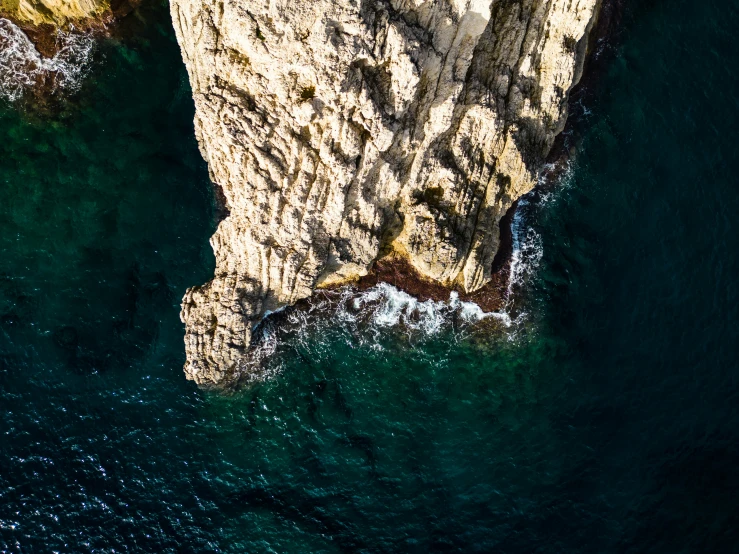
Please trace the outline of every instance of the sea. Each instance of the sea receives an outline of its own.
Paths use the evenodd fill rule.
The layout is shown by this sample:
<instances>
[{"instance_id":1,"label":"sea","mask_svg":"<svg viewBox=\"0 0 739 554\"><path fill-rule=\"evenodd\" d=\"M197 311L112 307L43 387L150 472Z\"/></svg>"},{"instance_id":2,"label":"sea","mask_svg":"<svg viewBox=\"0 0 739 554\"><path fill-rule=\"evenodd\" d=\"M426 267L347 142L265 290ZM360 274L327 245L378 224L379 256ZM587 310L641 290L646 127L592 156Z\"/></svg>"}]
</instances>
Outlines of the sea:
<instances>
[{"instance_id":1,"label":"sea","mask_svg":"<svg viewBox=\"0 0 739 554\"><path fill-rule=\"evenodd\" d=\"M179 303L187 287L207 282L215 267L209 240L221 214L193 133L194 104L165 3L152 0L133 14L135 32L93 40L82 34L60 36L65 48L52 60L38 58L8 21L0 23L0 552L7 553L606 553L739 553L739 50L736 46L739 6L734 0L625 0L616 26L594 44L594 69L573 101L560 166L520 203L513 220L512 278L504 309L490 314L451 295L448 301L422 302L384 283L361 293L346 289L259 328L267 379L226 391L202 390L185 379ZM44 78L46 101L28 91Z\"/></svg>"}]
</instances>

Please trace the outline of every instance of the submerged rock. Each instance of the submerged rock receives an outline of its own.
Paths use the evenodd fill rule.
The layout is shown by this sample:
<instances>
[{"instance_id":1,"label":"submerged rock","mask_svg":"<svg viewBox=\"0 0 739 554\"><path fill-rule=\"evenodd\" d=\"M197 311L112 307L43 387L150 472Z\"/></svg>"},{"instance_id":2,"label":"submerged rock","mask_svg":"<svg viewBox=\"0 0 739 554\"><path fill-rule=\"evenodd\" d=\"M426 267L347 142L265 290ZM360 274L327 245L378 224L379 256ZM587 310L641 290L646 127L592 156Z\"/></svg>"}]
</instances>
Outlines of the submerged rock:
<instances>
[{"instance_id":1,"label":"submerged rock","mask_svg":"<svg viewBox=\"0 0 739 554\"><path fill-rule=\"evenodd\" d=\"M367 274L377 260L388 255L403 258L421 277L471 293L491 281L493 260L500 243L499 222L514 201L534 187L543 160L566 121L568 93L579 77L599 0L248 0L171 0L172 18L193 88L197 138L215 184L222 190L228 212L211 241L216 257L215 278L207 284L187 290L180 315L186 325L187 377L201 384L220 383L243 368L253 329L265 313L309 296L315 289L353 281Z\"/></svg>"}]
</instances>

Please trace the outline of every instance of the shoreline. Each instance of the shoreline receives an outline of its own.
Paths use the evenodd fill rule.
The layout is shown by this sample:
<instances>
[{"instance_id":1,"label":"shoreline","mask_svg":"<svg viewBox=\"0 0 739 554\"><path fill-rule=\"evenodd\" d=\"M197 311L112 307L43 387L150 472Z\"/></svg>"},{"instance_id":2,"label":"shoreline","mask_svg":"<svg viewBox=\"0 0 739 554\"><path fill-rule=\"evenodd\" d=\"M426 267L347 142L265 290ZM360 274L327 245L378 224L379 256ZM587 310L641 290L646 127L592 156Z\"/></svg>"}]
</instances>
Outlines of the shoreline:
<instances>
[{"instance_id":1,"label":"shoreline","mask_svg":"<svg viewBox=\"0 0 739 554\"><path fill-rule=\"evenodd\" d=\"M317 289L314 283L311 293L289 306L276 305L279 309L265 317L260 304L258 309L238 298L239 317L247 320L252 332L245 332L233 322L233 311L226 307L221 297L222 293L233 294L229 290L192 288L188 290L182 304L181 319L186 325L185 341L187 354L186 375L202 386L208 383L220 388L235 377L238 383L248 374L247 382L257 375L245 368L255 362L260 365L261 353L265 352L264 336L256 330L264 325L274 325L279 328L288 314L317 312L310 317L321 317L324 308L333 304L332 298L343 293L358 295L383 281L421 301L448 302L453 291L460 301L474 303L483 311L489 313L500 312L508 307L514 293L510 291L514 241L512 225L519 203L509 198L505 204L510 206L498 223L498 248L488 268L490 280L474 292L465 292L462 284L438 282L424 276L404 257L404 244L385 246L396 251L375 259L365 276L343 279ZM559 114L566 115L541 145L541 151L532 153L530 176L526 189L533 185L530 192L545 190L556 185L576 154L577 132L586 121L587 109L578 109L596 88L598 69L604 67L602 60L611 58L603 55L615 30L613 22L618 19L625 0L595 0L585 32L571 50L575 58L570 93L566 103L558 103ZM217 206L216 218L220 219L234 208L223 203L222 190L216 184L213 188ZM269 294L260 290L253 295L265 302L269 300ZM214 280L208 286L224 287L226 281ZM222 332L215 333L221 316L225 322ZM191 295L196 293L202 295L194 300ZM197 48L197 40L188 46ZM220 337L234 337L224 341Z\"/></svg>"},{"instance_id":2,"label":"shoreline","mask_svg":"<svg viewBox=\"0 0 739 554\"><path fill-rule=\"evenodd\" d=\"M323 290L335 290L348 284L361 292L381 282L386 282L422 301L447 301L451 292L457 291L460 300L477 303L485 312L499 311L506 305L509 293L508 289L513 249L512 221L519 204L518 199L500 221L500 245L493 261L491 281L475 292L467 293L456 285L448 286L423 278L404 258L392 254L377 260L367 275L354 282L327 287ZM531 192L549 190L555 187L568 168L569 162L577 156L578 128L584 123L582 115L575 113L575 106L591 103L596 94L600 80L598 76L604 71L612 53L620 30L620 22L625 6L625 0L603 0L596 20L588 39L588 49L583 62L581 78L571 91L568 101L568 117L563 129L556 137L553 145L545 160L539 182ZM314 294L319 293L321 289L317 289Z\"/></svg>"},{"instance_id":3,"label":"shoreline","mask_svg":"<svg viewBox=\"0 0 739 554\"><path fill-rule=\"evenodd\" d=\"M603 0L589 39L589 48L583 63L581 78L571 91L568 101L568 116L564 128L556 137L553 145L545 160L545 165L539 182L533 191L551 190L566 171L570 160L576 158L580 141L579 127L585 123L585 114L576 112L575 108L591 105L597 95L601 81L600 77L605 70L618 44L621 30L621 20L626 6L626 0Z\"/></svg>"},{"instance_id":4,"label":"shoreline","mask_svg":"<svg viewBox=\"0 0 739 554\"><path fill-rule=\"evenodd\" d=\"M116 24L143 4L143 0L120 0L116 2L111 2L111 6L98 15L87 18L69 19L57 24L47 22L38 24L32 22L20 20L11 13L0 11L0 18L6 19L23 31L36 48L40 55L46 58L53 58L61 49L58 39L58 32L75 32L91 34L94 38L114 36Z\"/></svg>"},{"instance_id":5,"label":"shoreline","mask_svg":"<svg viewBox=\"0 0 739 554\"><path fill-rule=\"evenodd\" d=\"M65 58L73 44L90 43L90 57L85 59L89 70L97 57L96 51L101 43L107 40L134 44L147 26L162 21L163 11L169 18L168 4L149 0L126 0L119 3L114 10L108 10L99 17L72 21L57 25L46 23L36 25L16 20L12 15L0 11L0 19L4 20L29 42L28 48L36 49L24 62L28 64L34 81L27 83L20 95L12 99L17 108L29 117L58 117L77 108L80 99L78 92L87 86L83 77L72 90L58 90L57 79L65 77L56 69L40 70L37 62L54 64L61 52L62 64L68 63Z\"/></svg>"}]
</instances>

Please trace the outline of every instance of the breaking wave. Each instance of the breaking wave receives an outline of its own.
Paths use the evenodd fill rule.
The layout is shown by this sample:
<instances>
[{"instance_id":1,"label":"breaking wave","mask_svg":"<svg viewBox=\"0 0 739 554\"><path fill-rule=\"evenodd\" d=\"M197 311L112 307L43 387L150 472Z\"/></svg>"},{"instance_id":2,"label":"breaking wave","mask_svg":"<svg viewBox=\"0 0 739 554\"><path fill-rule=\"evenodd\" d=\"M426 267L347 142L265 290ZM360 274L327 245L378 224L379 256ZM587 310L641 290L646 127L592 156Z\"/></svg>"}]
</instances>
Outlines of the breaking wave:
<instances>
[{"instance_id":1,"label":"breaking wave","mask_svg":"<svg viewBox=\"0 0 739 554\"><path fill-rule=\"evenodd\" d=\"M563 166L558 164L548 164L544 166L539 183L540 187L521 197L511 223L512 245L512 250L507 291L506 295L507 299L505 310L509 311L515 298L515 291L523 289L532 277L536 275L544 255L544 248L542 236L531 224L543 210L551 210L550 204L557 201L572 185L572 176L574 169L572 160L568 159ZM557 183L555 188L550 187L552 182Z\"/></svg>"},{"instance_id":2,"label":"breaking wave","mask_svg":"<svg viewBox=\"0 0 739 554\"><path fill-rule=\"evenodd\" d=\"M524 293L536 277L544 255L543 238L532 223L569 189L572 166L569 161L565 167L552 167L547 175L553 175L557 185L554 189L543 185L520 199L511 224L512 248L509 270L509 279L504 306L500 311L486 312L476 303L461 300L458 293L451 291L447 301L421 300L387 283L381 283L362 291L350 286L330 291L319 291L303 305L268 314L254 330L252 354L249 358L247 375L258 375L257 379L276 375L282 371L281 355L273 356L283 345L319 358L331 356L339 341L352 348L366 348L373 351L384 351L398 339L413 347L420 347L434 340L457 342L473 337L496 341L516 342L536 332L535 317L530 322L529 304ZM541 183L546 186L548 177L544 176Z\"/></svg>"},{"instance_id":3,"label":"breaking wave","mask_svg":"<svg viewBox=\"0 0 739 554\"><path fill-rule=\"evenodd\" d=\"M462 340L476 333L477 328L487 334L491 328L499 330L494 335L509 341L517 341L527 327L528 314L521 300L520 292L525 289L537 272L544 254L542 237L531 224L540 209L554 199L557 193L536 191L521 198L512 222L512 250L509 281L505 304L501 311L486 312L476 303L461 300L457 292L452 291L447 301L421 300L387 283L381 283L362 291L350 286L331 291L320 291L303 306L283 310L266 316L254 331L254 347L249 363L250 375L258 365L262 378L281 372L280 356L273 356L283 344L319 355L324 348L329 356L337 341L343 341L350 347L384 351L391 337L404 337L409 344L416 346L430 340ZM486 327L479 328L483 321Z\"/></svg>"},{"instance_id":4,"label":"breaking wave","mask_svg":"<svg viewBox=\"0 0 739 554\"><path fill-rule=\"evenodd\" d=\"M389 284L381 283L340 303L337 312L339 318L345 320L359 318L378 328L401 326L411 332L419 332L427 336L437 335L446 324L456 317L457 322L465 324L475 323L488 318L496 319L506 326L511 326L511 318L505 312L484 312L477 304L460 300L457 292L452 291L447 302L429 300L421 301Z\"/></svg>"},{"instance_id":5,"label":"breaking wave","mask_svg":"<svg viewBox=\"0 0 739 554\"><path fill-rule=\"evenodd\" d=\"M94 42L91 36L85 34L72 32L67 33L59 31L56 38L58 50L54 58L45 58L38 51L35 46L22 30L9 20L0 17L0 98L13 102L21 98L31 87L48 84L53 92L59 91L72 92L78 89L90 66Z\"/></svg>"},{"instance_id":6,"label":"breaking wave","mask_svg":"<svg viewBox=\"0 0 739 554\"><path fill-rule=\"evenodd\" d=\"M531 196L527 195L520 199L519 204L514 215L511 226L512 238L512 250L507 295L507 307L513 301L515 289L522 287L530 276L534 275L538 268L543 257L543 245L541 235L527 223L528 215L531 208Z\"/></svg>"},{"instance_id":7,"label":"breaking wave","mask_svg":"<svg viewBox=\"0 0 739 554\"><path fill-rule=\"evenodd\" d=\"M441 336L446 339L462 340L481 322L486 321L507 334L512 334L520 319L511 317L507 312L485 312L476 303L462 301L457 293L452 291L447 301L421 300L387 283L381 283L361 292L352 287L346 287L333 291L322 291L305 306L289 309L265 318L255 330L254 341L255 346L247 363L246 378L256 374L261 379L281 372L280 356L273 356L281 345L287 345L320 355L323 350L328 355L335 347L338 340L353 348L367 348L380 351L385 349L389 339L400 338L410 344L417 345Z\"/></svg>"}]
</instances>

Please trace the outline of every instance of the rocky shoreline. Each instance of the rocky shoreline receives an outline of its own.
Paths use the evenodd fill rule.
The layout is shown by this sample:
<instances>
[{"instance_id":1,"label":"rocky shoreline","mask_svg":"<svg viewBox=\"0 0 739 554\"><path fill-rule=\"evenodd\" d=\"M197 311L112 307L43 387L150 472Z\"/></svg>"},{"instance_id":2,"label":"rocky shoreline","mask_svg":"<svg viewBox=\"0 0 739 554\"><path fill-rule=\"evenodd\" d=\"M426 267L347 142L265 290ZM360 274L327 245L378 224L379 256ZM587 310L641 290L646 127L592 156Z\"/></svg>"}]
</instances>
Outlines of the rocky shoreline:
<instances>
[{"instance_id":1,"label":"rocky shoreline","mask_svg":"<svg viewBox=\"0 0 739 554\"><path fill-rule=\"evenodd\" d=\"M503 270L493 273L493 264L502 244L499 224L517 198L534 188L540 168L566 121L568 92L579 79L599 3L594 0L503 3L479 0L465 7L445 2L426 2L414 7L402 2L352 3L337 1L297 4L279 10L267 2L254 2L246 9L238 2L175 0L171 11L196 101L196 132L213 180L223 192L229 212L212 240L217 262L215 280L187 292L181 316L186 325L187 376L199 383L217 383L238 371L248 356L252 330L265 313L309 297L315 289L392 277L421 293L459 291L471 299L479 291L480 301L493 307L494 291L501 289Z\"/></svg>"},{"instance_id":2,"label":"rocky shoreline","mask_svg":"<svg viewBox=\"0 0 739 554\"><path fill-rule=\"evenodd\" d=\"M171 5L172 20L189 74L196 107L196 135L225 215L211 241L216 257L215 279L186 293L180 315L186 326L187 377L201 384L217 384L247 367L252 331L267 313L310 297L314 291L353 284L361 291L384 280L423 299L447 299L451 291L489 311L498 310L506 301L511 243L510 225L516 201L536 186L546 161L569 148L561 133L566 124L571 90L579 81L592 39L598 41L600 0L516 0L476 0L463 6L444 0L413 4L399 0L355 3L348 0L298 2L278 8L265 0L243 5L242 0L174 0ZM58 45L56 28L77 23L98 32L135 5L122 1L114 6L97 2L40 15L37 21L26 13L20 18L42 55L53 54Z\"/></svg>"},{"instance_id":3,"label":"rocky shoreline","mask_svg":"<svg viewBox=\"0 0 739 554\"><path fill-rule=\"evenodd\" d=\"M476 302L485 312L497 311L503 308L508 300L512 243L512 231L511 226L518 202L514 203L499 223L501 236L500 244L492 265L492 275L489 283L477 291L469 293L457 287L448 287L426 279L402 258L391 256L378 260L368 274L357 281L356 290L361 291L385 281L421 300L447 301L451 290L456 291L462 301ZM572 89L568 101L568 113L573 114L577 106L588 105L597 89L600 73L606 65L608 55L604 50L614 48L624 6L624 0L604 0L598 7L597 15L588 42L589 46L583 65L582 77ZM577 131L585 122L570 114L562 132L558 134L544 164L544 170L534 190L547 190L557 184L567 170L576 154Z\"/></svg>"},{"instance_id":4,"label":"rocky shoreline","mask_svg":"<svg viewBox=\"0 0 739 554\"><path fill-rule=\"evenodd\" d=\"M111 38L124 41L136 41L151 21L161 21L164 11L169 12L167 3L136 0L123 0L108 4L104 9L87 17L75 18L59 17L58 21L35 23L27 18L19 18L17 13L11 10L0 11L0 99L9 100L28 115L43 117L75 109L76 102L74 93L84 84L86 74L92 63L97 43L102 39Z\"/></svg>"},{"instance_id":5,"label":"rocky shoreline","mask_svg":"<svg viewBox=\"0 0 739 554\"><path fill-rule=\"evenodd\" d=\"M126 16L141 4L141 0L91 0L75 2L61 2L55 0L33 3L22 1L11 3L0 0L0 18L8 19L21 29L34 44L41 55L50 58L57 54L60 48L57 38L59 31L108 35L112 24Z\"/></svg>"}]
</instances>

